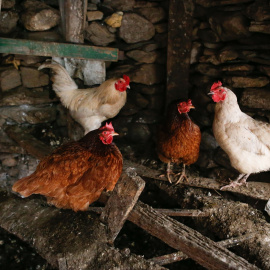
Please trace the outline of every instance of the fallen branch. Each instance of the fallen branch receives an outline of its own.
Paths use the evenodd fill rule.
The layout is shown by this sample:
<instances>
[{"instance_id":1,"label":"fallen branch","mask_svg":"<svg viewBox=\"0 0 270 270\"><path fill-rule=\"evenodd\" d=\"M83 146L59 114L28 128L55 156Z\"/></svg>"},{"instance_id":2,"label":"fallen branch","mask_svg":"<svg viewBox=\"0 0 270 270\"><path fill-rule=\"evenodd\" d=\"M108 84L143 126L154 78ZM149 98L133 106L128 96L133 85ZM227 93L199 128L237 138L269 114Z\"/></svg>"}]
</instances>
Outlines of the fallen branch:
<instances>
[{"instance_id":1,"label":"fallen branch","mask_svg":"<svg viewBox=\"0 0 270 270\"><path fill-rule=\"evenodd\" d=\"M228 188L225 190L250 197L254 199L267 200L269 199L270 189L270 183L260 182L248 182L248 186L243 186L232 188ZM124 168L131 167L139 176L163 181L168 181L166 177L160 177L160 171L154 170L140 164L138 164L128 160L124 160ZM201 188L217 190L221 193L220 189L223 185L213 179L195 176L196 175L188 175L190 181L181 183L182 184L188 186Z\"/></svg>"},{"instance_id":2,"label":"fallen branch","mask_svg":"<svg viewBox=\"0 0 270 270\"><path fill-rule=\"evenodd\" d=\"M148 260L150 261L160 265L164 265L169 264L187 259L189 258L187 255L180 251L178 252L177 252L161 256L150 259ZM238 245L247 240L255 237L255 234L250 234L246 235L228 239L217 242L220 245L225 248L230 248L234 246Z\"/></svg>"}]
</instances>

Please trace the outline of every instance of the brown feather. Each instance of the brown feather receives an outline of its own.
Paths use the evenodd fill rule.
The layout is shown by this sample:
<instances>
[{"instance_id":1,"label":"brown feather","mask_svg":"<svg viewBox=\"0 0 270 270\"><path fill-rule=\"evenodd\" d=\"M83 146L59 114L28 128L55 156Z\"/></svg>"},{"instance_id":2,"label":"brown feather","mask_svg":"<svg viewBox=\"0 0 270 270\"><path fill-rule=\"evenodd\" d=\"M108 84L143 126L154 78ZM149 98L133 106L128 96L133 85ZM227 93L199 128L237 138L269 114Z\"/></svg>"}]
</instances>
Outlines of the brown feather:
<instances>
[{"instance_id":1,"label":"brown feather","mask_svg":"<svg viewBox=\"0 0 270 270\"><path fill-rule=\"evenodd\" d=\"M197 161L199 154L199 149L201 138L201 134L200 129L190 118L187 113L180 114L177 109L177 102L173 102L173 103L169 105L166 117L164 121L160 126L158 130L157 139L157 153L161 161L166 163L170 162L177 163L182 163L188 165L195 163Z\"/></svg>"},{"instance_id":2,"label":"brown feather","mask_svg":"<svg viewBox=\"0 0 270 270\"><path fill-rule=\"evenodd\" d=\"M70 208L75 211L86 210L90 204L98 199L103 190L112 190L121 175L123 163L122 155L114 143L106 145L101 142L98 135L100 130L90 132L77 142L68 143L60 147L49 156L42 160L33 174L17 181L13 186L13 191L17 192L26 197L32 194L40 194L46 196L48 203L52 204L59 208Z\"/></svg>"}]
</instances>

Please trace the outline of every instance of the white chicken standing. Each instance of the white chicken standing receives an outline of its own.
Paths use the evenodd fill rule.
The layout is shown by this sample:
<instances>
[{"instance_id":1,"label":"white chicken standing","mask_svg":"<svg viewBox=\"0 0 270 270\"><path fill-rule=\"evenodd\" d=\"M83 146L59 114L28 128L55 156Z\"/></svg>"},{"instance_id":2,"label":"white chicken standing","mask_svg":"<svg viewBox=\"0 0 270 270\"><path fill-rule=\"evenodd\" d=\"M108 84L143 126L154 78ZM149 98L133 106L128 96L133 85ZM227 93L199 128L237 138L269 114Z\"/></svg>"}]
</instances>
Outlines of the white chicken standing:
<instances>
[{"instance_id":1,"label":"white chicken standing","mask_svg":"<svg viewBox=\"0 0 270 270\"><path fill-rule=\"evenodd\" d=\"M237 102L237 97L230 89L223 87L221 81L213 84L210 91L213 101L217 103L215 107L215 115L213 125L213 132L216 139L220 146L228 155L232 166L240 172L239 178L220 189L223 190L229 187L236 187L246 183L246 181L250 174L270 170L270 124L256 120L241 111Z\"/></svg>"},{"instance_id":2,"label":"white chicken standing","mask_svg":"<svg viewBox=\"0 0 270 270\"><path fill-rule=\"evenodd\" d=\"M78 89L77 85L67 72L64 67L57 63L52 63L48 62L41 65L38 69L40 70L46 68L52 69L54 73L52 77L53 85L54 90L59 97L63 105L68 108L72 117L84 127L85 134L100 127L103 121L116 116L124 105L125 105L127 97L126 91L129 87L130 79L127 75L123 75L123 78L112 78L107 80L97 87L84 89Z\"/></svg>"}]
</instances>

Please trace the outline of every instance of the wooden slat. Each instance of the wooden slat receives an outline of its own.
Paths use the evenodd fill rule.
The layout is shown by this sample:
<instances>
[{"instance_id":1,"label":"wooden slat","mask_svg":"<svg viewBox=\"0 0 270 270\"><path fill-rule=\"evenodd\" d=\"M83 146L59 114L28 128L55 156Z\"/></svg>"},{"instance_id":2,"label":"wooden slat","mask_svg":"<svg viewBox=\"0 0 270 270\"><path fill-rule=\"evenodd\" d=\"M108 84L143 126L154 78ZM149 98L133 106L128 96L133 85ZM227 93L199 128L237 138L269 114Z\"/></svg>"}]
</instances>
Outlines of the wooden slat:
<instances>
[{"instance_id":1,"label":"wooden slat","mask_svg":"<svg viewBox=\"0 0 270 270\"><path fill-rule=\"evenodd\" d=\"M162 265L170 264L175 262L184 260L189 258L187 255L180 251L174 253L168 254L161 256L152 258L148 261L151 261L157 264ZM245 241L255 237L255 234L247 234L249 235L245 235L229 239L223 240L217 243L223 247L228 248L236 246L240 244Z\"/></svg>"},{"instance_id":2,"label":"wooden slat","mask_svg":"<svg viewBox=\"0 0 270 270\"><path fill-rule=\"evenodd\" d=\"M192 41L193 20L193 16L194 5L192 0L170 0L169 11L168 34L167 64L167 85L166 102L167 104L176 99L182 98L186 99L188 96L189 74L190 56Z\"/></svg>"},{"instance_id":3,"label":"wooden slat","mask_svg":"<svg viewBox=\"0 0 270 270\"><path fill-rule=\"evenodd\" d=\"M83 45L79 44L60 43L54 42L48 42L29 40L18 39L4 38L0 38L0 53L20 54L25 55L32 55L54 57L62 57L84 59L92 59L106 61L118 61L118 49L114 48L100 47Z\"/></svg>"},{"instance_id":4,"label":"wooden slat","mask_svg":"<svg viewBox=\"0 0 270 270\"><path fill-rule=\"evenodd\" d=\"M247 270L258 269L257 267L251 264L244 259L236 255L225 248L221 247L219 244L204 236L198 232L171 218L159 213L149 206L139 201L129 215L127 219L135 224L174 248L182 251L188 256L206 268L214 270L225 270L229 269L234 270L244 269Z\"/></svg>"},{"instance_id":5,"label":"wooden slat","mask_svg":"<svg viewBox=\"0 0 270 270\"><path fill-rule=\"evenodd\" d=\"M111 245L112 244L123 226L131 210L132 210L145 186L145 182L138 176L130 177L125 173L122 173L121 177L115 187L110 197L107 202L105 207L100 217L101 221L107 225L107 229L108 241Z\"/></svg>"}]
</instances>

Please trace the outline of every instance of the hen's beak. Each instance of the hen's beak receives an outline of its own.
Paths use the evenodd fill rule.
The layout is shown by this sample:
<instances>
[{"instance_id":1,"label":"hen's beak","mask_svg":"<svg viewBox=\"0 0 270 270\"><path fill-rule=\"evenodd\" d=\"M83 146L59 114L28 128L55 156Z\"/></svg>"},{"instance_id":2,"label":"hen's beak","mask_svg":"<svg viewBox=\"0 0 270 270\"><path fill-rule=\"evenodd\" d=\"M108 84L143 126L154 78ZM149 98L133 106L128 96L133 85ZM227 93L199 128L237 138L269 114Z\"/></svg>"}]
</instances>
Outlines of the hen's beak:
<instances>
[{"instance_id":1,"label":"hen's beak","mask_svg":"<svg viewBox=\"0 0 270 270\"><path fill-rule=\"evenodd\" d=\"M188 107L191 109L195 109L195 107L193 106Z\"/></svg>"},{"instance_id":2,"label":"hen's beak","mask_svg":"<svg viewBox=\"0 0 270 270\"><path fill-rule=\"evenodd\" d=\"M127 88L130 89L130 85L127 85Z\"/></svg>"},{"instance_id":3,"label":"hen's beak","mask_svg":"<svg viewBox=\"0 0 270 270\"><path fill-rule=\"evenodd\" d=\"M110 135L115 136L120 135L118 133L114 132Z\"/></svg>"},{"instance_id":4,"label":"hen's beak","mask_svg":"<svg viewBox=\"0 0 270 270\"><path fill-rule=\"evenodd\" d=\"M215 92L211 92L211 91L206 95L213 95L214 93Z\"/></svg>"}]
</instances>

